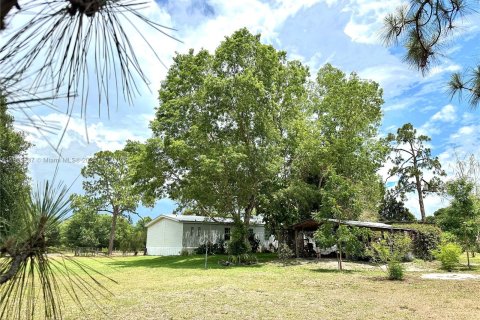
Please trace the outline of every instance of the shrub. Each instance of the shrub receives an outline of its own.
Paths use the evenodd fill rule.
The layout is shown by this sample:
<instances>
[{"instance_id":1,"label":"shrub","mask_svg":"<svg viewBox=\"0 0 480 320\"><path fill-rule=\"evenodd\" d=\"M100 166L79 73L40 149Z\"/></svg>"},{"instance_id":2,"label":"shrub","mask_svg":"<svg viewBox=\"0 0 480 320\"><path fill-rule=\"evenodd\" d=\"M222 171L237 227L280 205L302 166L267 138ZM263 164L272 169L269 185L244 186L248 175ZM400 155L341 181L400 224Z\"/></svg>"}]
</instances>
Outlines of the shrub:
<instances>
[{"instance_id":1,"label":"shrub","mask_svg":"<svg viewBox=\"0 0 480 320\"><path fill-rule=\"evenodd\" d=\"M409 237L402 234L394 234L378 242L372 243L369 253L373 260L379 261L383 263L387 263L391 261L396 261L398 262L407 260L408 253L412 250L412 241Z\"/></svg>"},{"instance_id":2,"label":"shrub","mask_svg":"<svg viewBox=\"0 0 480 320\"><path fill-rule=\"evenodd\" d=\"M293 251L290 248L286 243L283 243L279 245L278 250L278 256L279 258L283 263L285 266L287 263L288 259L292 258L294 255Z\"/></svg>"},{"instance_id":3,"label":"shrub","mask_svg":"<svg viewBox=\"0 0 480 320\"><path fill-rule=\"evenodd\" d=\"M457 243L458 237L453 234L450 232L443 232L441 235L441 244L443 245L449 243Z\"/></svg>"},{"instance_id":4,"label":"shrub","mask_svg":"<svg viewBox=\"0 0 480 320\"><path fill-rule=\"evenodd\" d=\"M180 252L180 256L188 256L190 255L190 251L188 249L184 248L182 248L182 250Z\"/></svg>"},{"instance_id":5,"label":"shrub","mask_svg":"<svg viewBox=\"0 0 480 320\"><path fill-rule=\"evenodd\" d=\"M402 224L398 226L400 226L403 228L408 228L414 230L415 232L412 244L413 244L413 254L418 258L425 260L433 260L434 258L432 252L437 249L441 242L441 236L442 234L441 229L436 226L431 225L419 224Z\"/></svg>"},{"instance_id":6,"label":"shrub","mask_svg":"<svg viewBox=\"0 0 480 320\"><path fill-rule=\"evenodd\" d=\"M404 268L400 262L393 260L388 263L387 266L388 279L391 280L403 280L404 276Z\"/></svg>"},{"instance_id":7,"label":"shrub","mask_svg":"<svg viewBox=\"0 0 480 320\"><path fill-rule=\"evenodd\" d=\"M195 251L196 254L205 254L206 248L207 245L208 247L208 254L211 255L221 254L225 254L225 244L223 240L219 240L219 241L215 243L209 242L207 244L203 244L196 248Z\"/></svg>"},{"instance_id":8,"label":"shrub","mask_svg":"<svg viewBox=\"0 0 480 320\"><path fill-rule=\"evenodd\" d=\"M231 239L228 243L227 253L230 255L236 256L247 253L251 251L251 247L249 242L247 239L247 231L243 223L237 223L233 229L231 235Z\"/></svg>"},{"instance_id":9,"label":"shrub","mask_svg":"<svg viewBox=\"0 0 480 320\"><path fill-rule=\"evenodd\" d=\"M436 259L440 260L443 269L451 271L458 265L460 257L462 250L460 246L454 243L446 243L442 245L439 249L434 251L433 254Z\"/></svg>"},{"instance_id":10,"label":"shrub","mask_svg":"<svg viewBox=\"0 0 480 320\"><path fill-rule=\"evenodd\" d=\"M251 248L252 253L253 252L257 252L260 246L260 240L257 238L256 238L254 233L253 232L249 232L248 240Z\"/></svg>"},{"instance_id":11,"label":"shrub","mask_svg":"<svg viewBox=\"0 0 480 320\"><path fill-rule=\"evenodd\" d=\"M405 260L407 255L410 251L412 242L410 238L402 234L395 234L393 235L389 235L387 238L375 243L372 243L371 256L377 261L387 264L387 272L389 280L403 280L404 276L404 268L401 263L402 260Z\"/></svg>"},{"instance_id":12,"label":"shrub","mask_svg":"<svg viewBox=\"0 0 480 320\"><path fill-rule=\"evenodd\" d=\"M248 254L244 253L246 254L236 255L230 255L227 260L229 264L236 265L241 265L239 264L246 265L253 265L258 263L258 261L257 257L253 254Z\"/></svg>"}]
</instances>

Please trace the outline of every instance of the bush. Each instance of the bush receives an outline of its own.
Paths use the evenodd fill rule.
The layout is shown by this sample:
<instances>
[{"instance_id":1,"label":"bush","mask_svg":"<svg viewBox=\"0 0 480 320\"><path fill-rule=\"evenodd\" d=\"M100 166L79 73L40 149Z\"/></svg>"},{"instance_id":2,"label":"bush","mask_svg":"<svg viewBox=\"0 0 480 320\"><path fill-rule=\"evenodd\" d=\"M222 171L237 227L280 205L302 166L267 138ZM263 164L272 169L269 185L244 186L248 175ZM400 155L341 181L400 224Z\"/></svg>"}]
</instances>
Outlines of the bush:
<instances>
[{"instance_id":1,"label":"bush","mask_svg":"<svg viewBox=\"0 0 480 320\"><path fill-rule=\"evenodd\" d=\"M372 243L371 254L374 260L387 264L387 272L389 280L403 280L404 276L404 268L401 263L402 260L406 260L407 255L410 251L412 242L410 238L402 234L396 234L392 235L389 235L387 239L383 239L376 243Z\"/></svg>"},{"instance_id":2,"label":"bush","mask_svg":"<svg viewBox=\"0 0 480 320\"><path fill-rule=\"evenodd\" d=\"M257 238L256 238L254 233L253 232L249 232L248 240L250 245L251 249L252 252L256 252L259 250L260 244L260 240Z\"/></svg>"},{"instance_id":3,"label":"bush","mask_svg":"<svg viewBox=\"0 0 480 320\"><path fill-rule=\"evenodd\" d=\"M451 271L458 265L460 257L462 250L460 246L454 243L446 243L442 245L439 249L434 251L433 254L436 259L440 260L443 269Z\"/></svg>"},{"instance_id":4,"label":"bush","mask_svg":"<svg viewBox=\"0 0 480 320\"><path fill-rule=\"evenodd\" d=\"M229 264L238 265L253 265L258 263L258 261L257 257L253 254L243 254L239 255L229 255L228 260Z\"/></svg>"},{"instance_id":5,"label":"bush","mask_svg":"<svg viewBox=\"0 0 480 320\"><path fill-rule=\"evenodd\" d=\"M441 244L443 245L449 243L457 243L458 241L458 240L457 236L450 232L446 231L447 232L442 232L441 237Z\"/></svg>"},{"instance_id":6,"label":"bush","mask_svg":"<svg viewBox=\"0 0 480 320\"><path fill-rule=\"evenodd\" d=\"M404 268L400 262L393 260L394 261L390 261L387 265L388 279L391 280L403 280L404 276Z\"/></svg>"},{"instance_id":7,"label":"bush","mask_svg":"<svg viewBox=\"0 0 480 320\"><path fill-rule=\"evenodd\" d=\"M379 261L383 263L387 263L391 261L398 261L396 262L405 261L408 259L408 254L412 248L412 241L409 237L402 234L387 235L387 239L382 239L381 241L372 243L369 252L369 256L371 256L374 261Z\"/></svg>"},{"instance_id":8,"label":"bush","mask_svg":"<svg viewBox=\"0 0 480 320\"><path fill-rule=\"evenodd\" d=\"M196 254L205 254L206 248L207 245L208 247L208 254L211 255L221 254L225 254L225 244L223 240L219 241L215 243L209 242L207 244L203 244L196 248L195 251Z\"/></svg>"},{"instance_id":9,"label":"bush","mask_svg":"<svg viewBox=\"0 0 480 320\"><path fill-rule=\"evenodd\" d=\"M442 233L441 229L436 226L431 225L419 224L399 224L400 227L414 230L415 232L413 240L413 254L418 258L425 260L433 260L434 258L432 252L437 249L441 242L441 237Z\"/></svg>"},{"instance_id":10,"label":"bush","mask_svg":"<svg viewBox=\"0 0 480 320\"><path fill-rule=\"evenodd\" d=\"M188 249L184 248L182 248L182 250L180 252L180 256L188 256L190 255L190 251Z\"/></svg>"},{"instance_id":11,"label":"bush","mask_svg":"<svg viewBox=\"0 0 480 320\"><path fill-rule=\"evenodd\" d=\"M290 248L286 243L283 243L279 245L278 250L278 257L283 263L285 266L287 263L288 259L292 258L294 255L293 251Z\"/></svg>"},{"instance_id":12,"label":"bush","mask_svg":"<svg viewBox=\"0 0 480 320\"><path fill-rule=\"evenodd\" d=\"M231 239L228 243L227 251L229 255L238 256L247 253L251 251L251 246L247 238L247 231L243 223L237 223L233 229L231 235Z\"/></svg>"}]
</instances>

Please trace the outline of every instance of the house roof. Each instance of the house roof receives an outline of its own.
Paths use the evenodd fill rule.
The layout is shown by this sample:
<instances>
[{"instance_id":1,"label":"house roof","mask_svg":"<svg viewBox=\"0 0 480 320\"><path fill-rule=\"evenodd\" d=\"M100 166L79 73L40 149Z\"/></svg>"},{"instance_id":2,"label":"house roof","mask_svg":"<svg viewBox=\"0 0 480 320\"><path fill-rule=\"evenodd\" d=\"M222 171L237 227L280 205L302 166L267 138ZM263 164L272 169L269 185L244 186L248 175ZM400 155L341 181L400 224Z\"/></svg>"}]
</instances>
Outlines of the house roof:
<instances>
[{"instance_id":1,"label":"house roof","mask_svg":"<svg viewBox=\"0 0 480 320\"><path fill-rule=\"evenodd\" d=\"M340 224L359 227L363 227L375 230L394 230L411 231L411 229L396 227L388 224L376 222L364 221L345 220L340 222ZM308 219L303 221L292 226L293 229L312 228L316 228L322 223L312 219ZM334 219L326 219L328 221L333 222L337 222L340 220Z\"/></svg>"},{"instance_id":2,"label":"house roof","mask_svg":"<svg viewBox=\"0 0 480 320\"><path fill-rule=\"evenodd\" d=\"M161 214L157 217L145 225L148 227L163 219L167 219L178 222L183 223L189 223L197 222L217 224L233 224L233 219L229 218L222 218L218 217L214 218L205 216L183 215L170 214L166 215ZM256 216L250 218L250 223L256 225L264 225L263 218L262 216Z\"/></svg>"}]
</instances>

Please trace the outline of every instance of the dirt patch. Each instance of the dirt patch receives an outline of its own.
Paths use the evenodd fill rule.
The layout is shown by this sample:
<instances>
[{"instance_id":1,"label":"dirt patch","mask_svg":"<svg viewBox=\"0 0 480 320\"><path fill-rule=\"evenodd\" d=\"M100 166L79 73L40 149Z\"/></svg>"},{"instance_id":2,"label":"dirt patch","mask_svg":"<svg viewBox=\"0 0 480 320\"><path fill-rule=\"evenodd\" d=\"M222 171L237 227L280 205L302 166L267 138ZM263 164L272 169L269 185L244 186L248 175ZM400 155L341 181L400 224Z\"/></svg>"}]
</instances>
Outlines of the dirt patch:
<instances>
[{"instance_id":1,"label":"dirt patch","mask_svg":"<svg viewBox=\"0 0 480 320\"><path fill-rule=\"evenodd\" d=\"M467 274L459 273L430 273L428 274L423 274L421 277L422 279L439 280L480 280L480 275Z\"/></svg>"}]
</instances>

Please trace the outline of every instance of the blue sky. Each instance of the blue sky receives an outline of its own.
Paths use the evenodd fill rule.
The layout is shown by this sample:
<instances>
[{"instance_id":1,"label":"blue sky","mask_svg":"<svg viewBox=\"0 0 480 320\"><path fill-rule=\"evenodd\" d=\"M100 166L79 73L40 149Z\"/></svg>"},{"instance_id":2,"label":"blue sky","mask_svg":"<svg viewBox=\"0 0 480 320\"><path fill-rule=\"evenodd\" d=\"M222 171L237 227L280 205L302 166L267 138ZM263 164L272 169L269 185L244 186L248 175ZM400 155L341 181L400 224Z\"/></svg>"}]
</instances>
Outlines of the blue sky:
<instances>
[{"instance_id":1,"label":"blue sky","mask_svg":"<svg viewBox=\"0 0 480 320\"><path fill-rule=\"evenodd\" d=\"M348 73L355 72L363 78L378 81L384 90L384 97L382 133L393 132L406 122L410 122L423 133L431 136L432 153L440 157L445 169L450 173L457 154L459 158L478 151L480 132L479 111L471 110L467 104L450 98L446 92L445 85L452 71L464 71L478 60L479 49L479 15L467 16L458 32L429 74L423 77L402 62L402 49L383 47L378 36L383 16L399 5L400 1L378 1L364 0L336 1L332 0L316 1L273 0L269 1L248 0L242 1L187 0L152 0L144 12L157 22L178 29L172 34L184 42L177 42L162 36L150 29L139 27L166 65L170 65L175 52L186 52L189 48L214 50L222 39L242 27L246 27L252 32L262 34L262 41L287 52L290 59L298 59L310 67L312 77L322 65L328 62ZM141 87L141 94L135 98L133 105L121 102L111 110L109 118L105 111L98 115L96 101L89 102L89 112L86 119L75 113L69 123L60 147L65 161L59 167L60 177L68 183L73 183L72 191L81 192L80 168L87 158L99 150L113 150L121 148L127 139L144 140L150 136L149 121L153 119L159 85L167 71L155 58L145 45L137 41L138 56L150 80L150 85ZM45 159L57 159L56 154L46 142L45 137L56 145L60 135L41 136L31 128L20 127L28 132L28 139L36 145L28 153L32 161L30 168L34 182L49 177L55 169L55 164ZM68 117L63 113L43 106L33 111L45 119L53 121L64 128L67 124ZM141 214L153 216L163 213L170 213L174 207L174 202L163 198L154 209L140 209ZM448 204L441 197L433 196L426 199L427 214L431 214L437 209ZM411 196L406 204L418 217L418 211L415 196ZM65 106L60 101L55 103L61 111ZM385 174L388 168L384 168L380 174Z\"/></svg>"}]
</instances>

